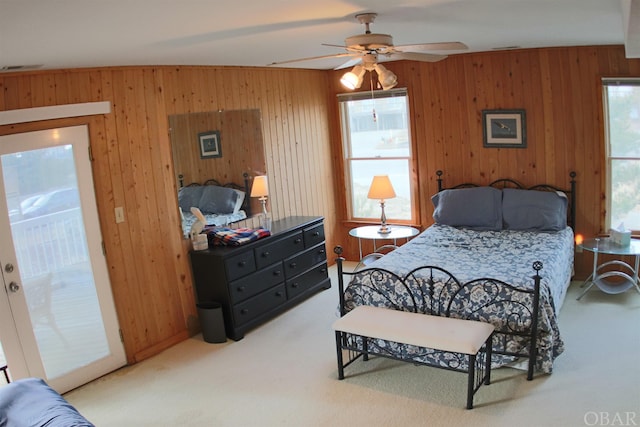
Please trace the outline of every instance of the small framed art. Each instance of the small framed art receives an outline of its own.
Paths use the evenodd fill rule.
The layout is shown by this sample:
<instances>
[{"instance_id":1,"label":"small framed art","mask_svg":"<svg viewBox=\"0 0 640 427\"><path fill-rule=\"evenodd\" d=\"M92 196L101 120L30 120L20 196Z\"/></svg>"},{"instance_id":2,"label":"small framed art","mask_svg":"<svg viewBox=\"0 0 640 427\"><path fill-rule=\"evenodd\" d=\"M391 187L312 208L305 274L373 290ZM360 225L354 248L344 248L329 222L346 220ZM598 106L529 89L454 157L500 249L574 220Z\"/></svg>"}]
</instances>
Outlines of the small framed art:
<instances>
[{"instance_id":1,"label":"small framed art","mask_svg":"<svg viewBox=\"0 0 640 427\"><path fill-rule=\"evenodd\" d=\"M207 131L209 132L198 133L198 140L201 158L217 158L222 157L220 135L220 131Z\"/></svg>"},{"instance_id":2,"label":"small framed art","mask_svg":"<svg viewBox=\"0 0 640 427\"><path fill-rule=\"evenodd\" d=\"M483 110L482 115L484 147L493 148L526 148L526 123L525 110Z\"/></svg>"}]
</instances>

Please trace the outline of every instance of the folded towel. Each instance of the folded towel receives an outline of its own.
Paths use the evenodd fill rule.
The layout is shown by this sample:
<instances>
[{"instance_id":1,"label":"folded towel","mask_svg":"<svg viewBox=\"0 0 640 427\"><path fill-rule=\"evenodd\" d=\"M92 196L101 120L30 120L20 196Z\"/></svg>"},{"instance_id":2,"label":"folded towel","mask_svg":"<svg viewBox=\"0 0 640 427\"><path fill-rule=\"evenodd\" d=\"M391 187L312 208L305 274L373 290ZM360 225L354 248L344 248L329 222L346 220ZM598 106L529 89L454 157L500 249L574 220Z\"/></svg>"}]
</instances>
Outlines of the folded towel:
<instances>
[{"instance_id":1,"label":"folded towel","mask_svg":"<svg viewBox=\"0 0 640 427\"><path fill-rule=\"evenodd\" d=\"M210 247L211 246L239 246L271 235L270 231L263 228L252 229L250 228L244 228L232 229L225 227L204 227L206 228L202 231L207 234Z\"/></svg>"}]
</instances>

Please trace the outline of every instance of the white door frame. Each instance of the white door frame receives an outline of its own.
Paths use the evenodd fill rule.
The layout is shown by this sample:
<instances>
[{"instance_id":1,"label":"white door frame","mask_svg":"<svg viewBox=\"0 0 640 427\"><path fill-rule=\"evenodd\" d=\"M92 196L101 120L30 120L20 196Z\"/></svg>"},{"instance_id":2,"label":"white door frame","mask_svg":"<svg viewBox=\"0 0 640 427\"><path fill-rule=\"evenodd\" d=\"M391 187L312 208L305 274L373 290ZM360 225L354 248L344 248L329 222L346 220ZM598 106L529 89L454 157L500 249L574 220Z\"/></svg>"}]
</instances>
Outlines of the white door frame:
<instances>
[{"instance_id":1,"label":"white door frame","mask_svg":"<svg viewBox=\"0 0 640 427\"><path fill-rule=\"evenodd\" d=\"M0 112L0 125L68 117L74 117L98 114L106 114L110 112L110 102L98 102L94 103L77 104ZM31 355L25 354L24 348L21 344L15 322L23 319L15 319L9 303L9 296L0 295L0 322L5 325L0 333L7 355L11 374L16 378L34 375L29 370L25 362ZM91 209L83 209L84 221L88 234L93 229L98 235L97 239L101 243L99 220L97 213L90 161L84 165L75 164L78 169L78 176L87 176L91 178L86 182L79 182L79 188L82 204L94 204ZM97 267L98 271L93 271L96 279L100 276L107 279L107 286L100 286L96 283L98 298L112 308L103 313L105 325L109 324L119 329L111 288L108 282L108 270L102 249L101 244L97 254L95 247L89 249L91 258L96 257L102 261ZM113 354L110 370L114 370L126 364L126 357L123 344L119 338L115 340L111 337L108 342ZM62 393L79 385L76 377L68 380L62 379L52 386ZM88 141L88 129L86 125L71 127L82 133L83 131ZM0 219L1 224L5 230L9 229L8 216L3 215ZM8 285L7 277L8 273L0 270L2 276ZM15 134L1 138L12 138ZM41 363L39 371L44 372Z\"/></svg>"}]
</instances>

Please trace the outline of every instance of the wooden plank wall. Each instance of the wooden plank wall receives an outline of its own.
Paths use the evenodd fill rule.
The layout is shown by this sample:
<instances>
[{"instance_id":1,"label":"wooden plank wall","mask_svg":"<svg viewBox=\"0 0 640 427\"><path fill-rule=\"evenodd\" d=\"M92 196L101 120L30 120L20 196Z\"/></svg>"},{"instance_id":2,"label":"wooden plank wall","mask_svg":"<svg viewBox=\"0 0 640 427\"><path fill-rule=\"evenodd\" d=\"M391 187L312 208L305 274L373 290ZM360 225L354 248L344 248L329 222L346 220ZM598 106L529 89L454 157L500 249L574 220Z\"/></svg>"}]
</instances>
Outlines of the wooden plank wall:
<instances>
[{"instance_id":1,"label":"wooden plank wall","mask_svg":"<svg viewBox=\"0 0 640 427\"><path fill-rule=\"evenodd\" d=\"M112 101L111 115L0 127L0 135L85 122L90 125L97 199L113 290L129 363L144 359L183 339L198 329L186 243L180 236L175 180L168 131L168 115L217 110L260 109L262 117L266 165L270 180L270 209L276 218L292 214L325 215L329 250L336 243L344 244L349 259L357 258L357 243L347 233L354 224L346 221L339 120L335 95L341 91L338 80L342 72L231 67L120 67L0 74L0 111L79 102ZM640 76L640 61L625 59L622 46L541 49L458 55L437 63L392 62L386 65L399 77L400 86L408 87L411 104L413 148L416 154L414 168L416 194L421 197L416 223L423 228L432 223L429 196L436 191L435 170L445 170L445 183L473 180L488 181L508 175L528 184L544 181L565 184L569 170L578 171L578 231L586 236L600 233L604 216L603 114L601 100L600 77ZM528 149L482 149L481 109L520 108L527 109ZM114 207L125 207L126 223L114 224ZM578 272L587 271L590 260L583 255L577 257Z\"/></svg>"},{"instance_id":2,"label":"wooden plank wall","mask_svg":"<svg viewBox=\"0 0 640 427\"><path fill-rule=\"evenodd\" d=\"M181 238L171 146L169 140L168 115L221 110L257 109L261 112L266 170L270 179L270 211L275 219L294 214L325 216L329 248L333 245L332 238L335 221L333 176L329 139L330 116L329 75L326 71L262 69L234 67L116 67L112 68L63 70L0 74L0 111L81 102L108 101L112 102L112 113L106 115L0 127L0 135L84 123L89 123L92 148L95 187L112 288L129 364L149 357L197 332L198 324L186 241ZM115 224L114 209L117 205L124 207L126 222Z\"/></svg>"},{"instance_id":3,"label":"wooden plank wall","mask_svg":"<svg viewBox=\"0 0 640 427\"><path fill-rule=\"evenodd\" d=\"M601 82L602 77L640 76L640 59L625 59L623 46L600 46L525 50L456 55L437 63L391 62L385 65L398 76L399 87L407 87L410 101L412 144L415 155L416 189L420 202L416 224L424 228L433 223L430 196L437 191L436 170L444 170L444 185L471 181L487 184L497 178L512 177L527 185L546 182L569 188L569 171L578 172L577 232L589 237L602 232L605 212L604 175L604 124ZM507 149L483 148L481 113L483 109L526 109L527 149ZM338 216L344 220L336 235L337 241L344 245L348 258L357 258L357 242L348 236L348 230L357 224L346 221L346 204L339 198ZM576 263L577 277L586 277L591 265L591 255L577 254ZM338 126L333 126L334 161L340 161L340 138ZM342 70L333 72L332 82L334 94L342 92L339 82ZM336 186L344 188L343 172L338 168ZM337 112L334 121L339 121Z\"/></svg>"}]
</instances>

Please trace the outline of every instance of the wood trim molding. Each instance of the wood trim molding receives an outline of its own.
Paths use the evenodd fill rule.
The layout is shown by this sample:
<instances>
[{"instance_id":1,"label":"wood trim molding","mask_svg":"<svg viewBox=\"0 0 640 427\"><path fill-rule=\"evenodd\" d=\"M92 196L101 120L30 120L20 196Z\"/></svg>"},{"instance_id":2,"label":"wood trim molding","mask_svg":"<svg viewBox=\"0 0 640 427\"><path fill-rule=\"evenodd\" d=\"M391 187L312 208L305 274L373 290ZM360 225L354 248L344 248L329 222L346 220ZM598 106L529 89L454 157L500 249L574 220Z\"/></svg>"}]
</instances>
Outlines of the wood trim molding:
<instances>
[{"instance_id":1,"label":"wood trim molding","mask_svg":"<svg viewBox=\"0 0 640 427\"><path fill-rule=\"evenodd\" d=\"M101 102L94 102L71 104L20 109L4 111L0 111L0 125L6 125L46 120L75 117L102 114L107 114L111 112L111 105L110 101L103 101Z\"/></svg>"}]
</instances>

